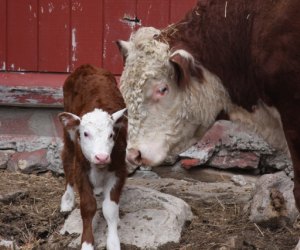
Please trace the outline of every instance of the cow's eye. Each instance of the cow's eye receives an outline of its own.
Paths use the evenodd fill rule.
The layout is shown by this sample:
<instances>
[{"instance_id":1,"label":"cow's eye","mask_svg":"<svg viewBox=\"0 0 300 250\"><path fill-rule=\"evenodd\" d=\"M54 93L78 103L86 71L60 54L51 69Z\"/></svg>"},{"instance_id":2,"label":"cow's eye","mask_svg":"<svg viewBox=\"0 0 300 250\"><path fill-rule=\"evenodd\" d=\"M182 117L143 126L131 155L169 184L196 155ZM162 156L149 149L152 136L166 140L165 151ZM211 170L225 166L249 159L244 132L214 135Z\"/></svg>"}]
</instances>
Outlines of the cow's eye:
<instances>
[{"instance_id":1,"label":"cow's eye","mask_svg":"<svg viewBox=\"0 0 300 250\"><path fill-rule=\"evenodd\" d=\"M84 136L87 137L90 135L86 132L84 132Z\"/></svg>"},{"instance_id":2,"label":"cow's eye","mask_svg":"<svg viewBox=\"0 0 300 250\"><path fill-rule=\"evenodd\" d=\"M112 132L109 137L110 138L114 137L113 136Z\"/></svg>"}]
</instances>

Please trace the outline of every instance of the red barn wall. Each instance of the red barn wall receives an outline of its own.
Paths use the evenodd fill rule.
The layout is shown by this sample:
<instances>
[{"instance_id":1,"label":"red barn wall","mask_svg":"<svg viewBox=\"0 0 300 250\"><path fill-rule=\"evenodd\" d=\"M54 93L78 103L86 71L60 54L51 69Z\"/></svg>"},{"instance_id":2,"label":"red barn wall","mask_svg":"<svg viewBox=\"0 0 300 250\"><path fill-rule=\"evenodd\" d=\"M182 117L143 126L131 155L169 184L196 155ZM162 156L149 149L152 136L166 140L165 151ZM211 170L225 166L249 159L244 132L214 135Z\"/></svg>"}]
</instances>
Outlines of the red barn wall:
<instances>
[{"instance_id":1,"label":"red barn wall","mask_svg":"<svg viewBox=\"0 0 300 250\"><path fill-rule=\"evenodd\" d=\"M65 73L73 71L79 64L90 63L111 70L114 74L119 75L122 69L122 61L114 41L118 39L127 39L132 31L142 26L152 26L161 28L182 18L188 10L195 6L196 0L80 0L0 0L0 70L12 72L54 72ZM127 20L139 20L139 23Z\"/></svg>"}]
</instances>

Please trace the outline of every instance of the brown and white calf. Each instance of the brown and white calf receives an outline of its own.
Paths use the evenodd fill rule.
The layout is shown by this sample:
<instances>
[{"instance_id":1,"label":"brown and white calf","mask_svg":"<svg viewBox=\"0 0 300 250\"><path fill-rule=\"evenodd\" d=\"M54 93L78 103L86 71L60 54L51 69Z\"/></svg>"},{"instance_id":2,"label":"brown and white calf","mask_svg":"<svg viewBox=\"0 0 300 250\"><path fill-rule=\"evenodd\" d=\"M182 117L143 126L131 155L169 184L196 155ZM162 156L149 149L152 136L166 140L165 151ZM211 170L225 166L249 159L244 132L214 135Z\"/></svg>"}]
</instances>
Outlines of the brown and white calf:
<instances>
[{"instance_id":1,"label":"brown and white calf","mask_svg":"<svg viewBox=\"0 0 300 250\"><path fill-rule=\"evenodd\" d=\"M125 106L113 75L107 71L102 69L98 69L90 65L83 65L75 70L66 80L63 87L64 99L64 112L59 114L59 118L64 128L64 146L62 154L62 158L66 179L66 189L61 201L61 212L71 211L75 205L74 186L76 186L78 190L80 198L80 210L83 223L82 242L81 250L94 249L94 240L92 223L97 207L95 195L103 191L104 199L102 207L103 213L108 225L107 249L120 249L120 242L118 237L117 228L119 217L119 201L122 189L124 185L127 174L125 160L126 138L126 125L123 116L125 110Z\"/></svg>"},{"instance_id":2,"label":"brown and white calf","mask_svg":"<svg viewBox=\"0 0 300 250\"><path fill-rule=\"evenodd\" d=\"M129 41L117 41L125 61L124 70L121 75L120 88L128 109L128 133L127 160L135 165L143 164L155 166L161 163L169 156L173 156L184 150L204 134L212 125L220 113L225 113L233 120L239 119L250 122L270 143L283 150L286 146L284 135L286 137L294 166L294 193L297 205L300 210L300 44L300 0L244 0L199 0L195 8L190 11L183 20L163 30L152 28L141 28L130 36ZM272 133L267 129L272 120L277 121L277 128L283 128L284 133L279 140L272 138Z\"/></svg>"}]
</instances>

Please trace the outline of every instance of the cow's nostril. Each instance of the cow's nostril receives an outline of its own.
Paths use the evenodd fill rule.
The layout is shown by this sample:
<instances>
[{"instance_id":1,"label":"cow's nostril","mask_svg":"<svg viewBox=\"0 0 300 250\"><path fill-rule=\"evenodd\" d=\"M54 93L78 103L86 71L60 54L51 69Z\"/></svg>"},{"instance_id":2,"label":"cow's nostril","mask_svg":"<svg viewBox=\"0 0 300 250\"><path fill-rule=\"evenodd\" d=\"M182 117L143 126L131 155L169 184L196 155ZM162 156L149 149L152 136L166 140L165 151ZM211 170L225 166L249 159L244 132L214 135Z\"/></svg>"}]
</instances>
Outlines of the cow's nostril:
<instances>
[{"instance_id":1,"label":"cow's nostril","mask_svg":"<svg viewBox=\"0 0 300 250\"><path fill-rule=\"evenodd\" d=\"M142 156L140 151L136 149L128 149L127 152L127 160L131 163L135 165L140 165L142 161Z\"/></svg>"}]
</instances>

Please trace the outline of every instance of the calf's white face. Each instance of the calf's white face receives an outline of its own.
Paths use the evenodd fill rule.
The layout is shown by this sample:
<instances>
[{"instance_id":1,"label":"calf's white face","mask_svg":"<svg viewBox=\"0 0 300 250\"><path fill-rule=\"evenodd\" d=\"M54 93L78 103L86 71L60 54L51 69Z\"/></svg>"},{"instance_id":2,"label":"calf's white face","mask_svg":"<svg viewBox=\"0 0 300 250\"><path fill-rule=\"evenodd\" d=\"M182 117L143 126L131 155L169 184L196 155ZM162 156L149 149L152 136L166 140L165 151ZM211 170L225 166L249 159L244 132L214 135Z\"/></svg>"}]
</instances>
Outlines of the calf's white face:
<instances>
[{"instance_id":1,"label":"calf's white face","mask_svg":"<svg viewBox=\"0 0 300 250\"><path fill-rule=\"evenodd\" d=\"M153 166L161 164L168 157L173 157L193 144L209 127L213 122L216 116L222 109L227 99L226 91L222 87L218 78L213 75L200 65L195 63L192 55L183 49L171 51L168 44L157 41L153 37L161 32L153 28L141 28L127 41L118 41L118 45L125 59L125 64L120 81L120 89L125 101L128 111L128 127L127 160L136 165L144 164Z\"/></svg>"},{"instance_id":2,"label":"calf's white face","mask_svg":"<svg viewBox=\"0 0 300 250\"><path fill-rule=\"evenodd\" d=\"M98 165L104 165L110 163L111 160L110 157L114 144L114 126L116 126L118 120L124 113L125 109L118 111L111 115L104 111L100 109L96 109L93 111L85 114L81 118L71 113L65 112L59 114L59 118L61 122L68 132L70 137L73 141L77 139L84 157L91 163ZM76 137L76 132L78 134Z\"/></svg>"}]
</instances>

